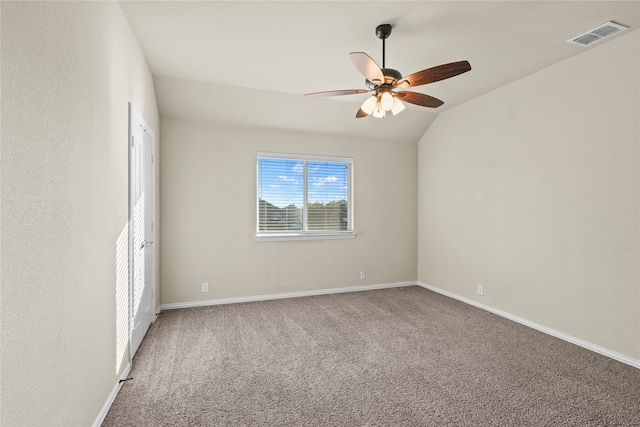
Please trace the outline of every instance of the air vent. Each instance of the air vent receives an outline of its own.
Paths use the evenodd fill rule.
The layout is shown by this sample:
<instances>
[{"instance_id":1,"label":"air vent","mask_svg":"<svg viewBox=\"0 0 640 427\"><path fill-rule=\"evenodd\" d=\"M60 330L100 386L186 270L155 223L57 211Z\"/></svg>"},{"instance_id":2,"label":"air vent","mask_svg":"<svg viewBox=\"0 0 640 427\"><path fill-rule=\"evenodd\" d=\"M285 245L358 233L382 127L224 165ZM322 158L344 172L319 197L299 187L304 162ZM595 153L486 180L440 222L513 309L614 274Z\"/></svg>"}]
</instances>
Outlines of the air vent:
<instances>
[{"instance_id":1,"label":"air vent","mask_svg":"<svg viewBox=\"0 0 640 427\"><path fill-rule=\"evenodd\" d=\"M615 23L610 21L600 26L567 41L569 43L584 47L588 46L627 29L628 27Z\"/></svg>"}]
</instances>

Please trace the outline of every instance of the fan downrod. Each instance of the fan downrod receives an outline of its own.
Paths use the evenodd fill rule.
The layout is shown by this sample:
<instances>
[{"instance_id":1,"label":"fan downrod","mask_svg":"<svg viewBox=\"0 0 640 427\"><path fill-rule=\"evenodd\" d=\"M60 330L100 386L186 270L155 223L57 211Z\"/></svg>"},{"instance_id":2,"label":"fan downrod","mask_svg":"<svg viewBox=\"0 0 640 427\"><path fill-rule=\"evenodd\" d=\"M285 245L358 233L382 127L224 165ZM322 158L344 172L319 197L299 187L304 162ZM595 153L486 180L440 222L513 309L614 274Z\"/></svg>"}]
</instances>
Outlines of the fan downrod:
<instances>
[{"instance_id":1,"label":"fan downrod","mask_svg":"<svg viewBox=\"0 0 640 427\"><path fill-rule=\"evenodd\" d=\"M382 66L381 70L385 77L385 81L379 86L388 86L394 81L401 80L402 76L397 70L386 68L385 59L385 40L391 35L392 27L390 24L381 24L376 27L376 36L382 40ZM379 85L373 83L367 79L365 81L366 86L371 90L375 90Z\"/></svg>"},{"instance_id":2,"label":"fan downrod","mask_svg":"<svg viewBox=\"0 0 640 427\"><path fill-rule=\"evenodd\" d=\"M382 24L376 27L376 34L378 38L382 40L382 68L385 69L385 40L390 36L392 28L391 24Z\"/></svg>"}]
</instances>

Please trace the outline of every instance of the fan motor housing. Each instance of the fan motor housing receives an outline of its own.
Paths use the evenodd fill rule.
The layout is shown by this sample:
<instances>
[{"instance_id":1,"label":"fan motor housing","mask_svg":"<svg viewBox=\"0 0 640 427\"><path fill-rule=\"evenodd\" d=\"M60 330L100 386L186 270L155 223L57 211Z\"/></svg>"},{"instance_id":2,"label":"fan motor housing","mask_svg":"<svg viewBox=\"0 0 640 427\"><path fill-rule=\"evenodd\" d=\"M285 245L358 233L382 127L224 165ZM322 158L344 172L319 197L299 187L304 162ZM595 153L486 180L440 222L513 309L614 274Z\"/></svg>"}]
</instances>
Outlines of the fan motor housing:
<instances>
[{"instance_id":1,"label":"fan motor housing","mask_svg":"<svg viewBox=\"0 0 640 427\"><path fill-rule=\"evenodd\" d=\"M365 83L368 89L373 90L378 86L389 85L393 84L394 81L397 81L402 79L401 73L394 69L386 68L381 69L385 77L385 83L382 85L378 85L366 79Z\"/></svg>"}]
</instances>

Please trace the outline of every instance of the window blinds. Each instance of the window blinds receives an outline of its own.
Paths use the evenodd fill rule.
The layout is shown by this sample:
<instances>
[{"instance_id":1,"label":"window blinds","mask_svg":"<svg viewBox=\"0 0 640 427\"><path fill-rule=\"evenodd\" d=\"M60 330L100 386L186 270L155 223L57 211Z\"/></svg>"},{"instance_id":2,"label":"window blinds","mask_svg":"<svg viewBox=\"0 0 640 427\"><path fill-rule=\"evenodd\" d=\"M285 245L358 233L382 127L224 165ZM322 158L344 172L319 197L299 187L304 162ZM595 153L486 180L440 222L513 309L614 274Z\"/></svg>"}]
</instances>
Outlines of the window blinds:
<instances>
[{"instance_id":1,"label":"window blinds","mask_svg":"<svg viewBox=\"0 0 640 427\"><path fill-rule=\"evenodd\" d=\"M342 158L338 161L334 161L330 158L296 158L270 157L266 156L258 156L258 168L257 172L258 184L258 232L323 232L352 231L351 219L352 215L351 192L351 176L352 160Z\"/></svg>"}]
</instances>

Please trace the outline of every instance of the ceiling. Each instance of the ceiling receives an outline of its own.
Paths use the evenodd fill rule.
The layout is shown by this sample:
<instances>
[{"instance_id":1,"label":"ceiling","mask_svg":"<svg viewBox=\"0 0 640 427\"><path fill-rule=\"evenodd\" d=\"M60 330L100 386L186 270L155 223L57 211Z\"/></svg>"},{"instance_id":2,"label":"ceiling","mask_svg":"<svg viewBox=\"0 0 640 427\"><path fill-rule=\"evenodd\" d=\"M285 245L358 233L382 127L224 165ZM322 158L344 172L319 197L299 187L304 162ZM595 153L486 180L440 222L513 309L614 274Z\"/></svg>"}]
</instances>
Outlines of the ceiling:
<instances>
[{"instance_id":1,"label":"ceiling","mask_svg":"<svg viewBox=\"0 0 640 427\"><path fill-rule=\"evenodd\" d=\"M618 37L623 37L640 26L640 1L380 1L376 2L334 1L120 1L121 6L142 49L153 74L161 116L227 125L351 135L403 142L415 142L421 137L438 113ZM389 22L394 29L386 44L386 66L407 75L426 68L455 61L468 60L473 68L470 72L442 81L410 89L443 99L445 105L432 109L410 105L397 116L388 115L384 120L371 117L356 119L355 114L368 94L326 98L306 98L302 94L324 90L365 88L364 78L351 63L348 52L364 51L382 66L382 42L375 36L375 26ZM611 20L630 27L626 32L586 48L570 44L565 41Z\"/></svg>"}]
</instances>

